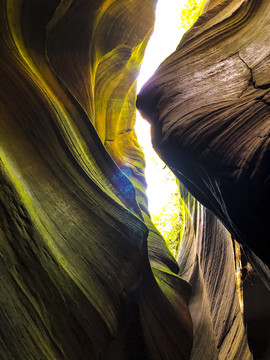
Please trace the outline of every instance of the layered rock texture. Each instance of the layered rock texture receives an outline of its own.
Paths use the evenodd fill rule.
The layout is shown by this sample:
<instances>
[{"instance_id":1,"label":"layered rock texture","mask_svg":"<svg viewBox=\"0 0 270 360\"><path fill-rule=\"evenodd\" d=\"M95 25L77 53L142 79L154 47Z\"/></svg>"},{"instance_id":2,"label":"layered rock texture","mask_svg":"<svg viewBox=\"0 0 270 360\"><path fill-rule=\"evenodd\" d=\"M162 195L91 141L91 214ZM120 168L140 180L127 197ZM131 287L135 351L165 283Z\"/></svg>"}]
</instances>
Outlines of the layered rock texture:
<instances>
[{"instance_id":1,"label":"layered rock texture","mask_svg":"<svg viewBox=\"0 0 270 360\"><path fill-rule=\"evenodd\" d=\"M133 129L136 110L136 80L146 44L153 29L155 1L84 1L9 1L1 1L1 46L0 71L1 135L1 288L0 306L1 332L0 358L8 360L78 359L188 359L192 344L192 323L187 303L192 287L178 276L178 265L167 248L163 239L151 224L146 204L144 170L144 158Z\"/></svg>"},{"instance_id":2,"label":"layered rock texture","mask_svg":"<svg viewBox=\"0 0 270 360\"><path fill-rule=\"evenodd\" d=\"M174 53L165 60L138 96L138 108L152 125L152 139L155 149L172 169L181 182L208 210L200 218L197 229L199 233L196 246L201 246L197 260L202 268L203 282L213 296L213 285L219 287L223 280L219 279L219 271L214 275L209 274L213 269L209 264L213 256L218 258L219 266L224 266L222 272L226 274L226 282L229 276L229 241L224 238L218 218L237 241L242 245L243 263L252 272L244 271L244 315L247 326L249 345L256 359L270 359L270 326L269 267L270 263L269 242L270 193L269 180L269 138L270 122L269 93L270 5L269 1L233 0L231 1L207 1L203 14L192 29L185 35ZM223 304L211 304L210 314L216 316L213 323L217 344L219 344L218 314L214 312ZM226 284L221 301L228 301L232 293ZM224 357L222 346L218 345L219 357L224 358L236 358L229 353ZM209 240L208 224L216 229ZM242 360L249 357L237 353ZM193 319L195 325L198 320L197 314ZM186 257L181 255L180 263ZM200 358L214 358L210 355Z\"/></svg>"},{"instance_id":3,"label":"layered rock texture","mask_svg":"<svg viewBox=\"0 0 270 360\"><path fill-rule=\"evenodd\" d=\"M268 27L270 6L267 1L211 1L206 4L205 12L174 53L162 65L138 97L138 106L152 124L154 146L181 180L183 232L177 261L173 258L162 237L151 222L147 207L144 157L134 131L136 108L136 80L145 49L153 28L156 0L53 0L41 2L29 0L0 0L0 156L1 291L0 300L0 358L6 360L110 360L253 359L268 359L270 350L269 331L269 257L266 248L269 233L267 228L269 191L269 174L267 170L268 142ZM235 243L230 234L242 244L243 277L244 319L241 313L235 277Z\"/></svg>"}]
</instances>

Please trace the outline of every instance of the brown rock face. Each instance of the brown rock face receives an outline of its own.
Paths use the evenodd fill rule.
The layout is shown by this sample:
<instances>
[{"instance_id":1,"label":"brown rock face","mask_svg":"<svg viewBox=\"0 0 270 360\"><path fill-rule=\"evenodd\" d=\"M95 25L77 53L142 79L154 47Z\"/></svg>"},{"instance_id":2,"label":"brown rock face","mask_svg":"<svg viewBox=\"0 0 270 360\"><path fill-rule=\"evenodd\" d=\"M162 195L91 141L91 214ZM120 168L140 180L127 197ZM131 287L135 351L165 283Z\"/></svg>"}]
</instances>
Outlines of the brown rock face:
<instances>
[{"instance_id":1,"label":"brown rock face","mask_svg":"<svg viewBox=\"0 0 270 360\"><path fill-rule=\"evenodd\" d=\"M269 54L270 44L269 28L270 20L270 2L260 1L210 1L206 3L205 11L193 28L185 35L175 52L164 61L138 95L137 106L141 113L152 124L152 142L156 150L190 192L206 207L219 218L235 239L242 243L246 267L253 269L250 278L243 270L244 306L244 315L247 328L249 345L255 359L268 359L270 355L269 313L270 265L269 241L270 197L269 176L270 146L269 142L270 116ZM245 342L238 332L242 325L237 324L238 310L233 310L233 284L227 284L223 289L216 285L226 280L221 276L233 277L230 259L230 246L225 233L221 237L221 226L206 212L197 218L191 215L187 228L187 237L181 248L182 256L178 258L181 273L193 286L193 295L189 303L194 326L194 344L191 358L247 359L250 355L243 352ZM227 308L231 302L229 312L221 324L218 310ZM237 330L233 341L232 336L235 325ZM230 323L229 319L232 313L236 314ZM210 307L205 300L210 297ZM222 305L225 296L228 302ZM218 257L219 265L215 262ZM237 343L238 349L233 348Z\"/></svg>"},{"instance_id":2,"label":"brown rock face","mask_svg":"<svg viewBox=\"0 0 270 360\"><path fill-rule=\"evenodd\" d=\"M267 282L268 268L257 256L269 264L266 249L269 184L267 165L268 78L267 67L269 5L267 1L208 1L205 14L186 36L176 52L165 61L139 97L138 105L152 122L153 140L156 147L186 187L181 184L183 230L182 245L176 262L149 216L145 192L144 157L134 131L136 107L136 80L147 42L153 29L156 0L0 0L0 9L0 315L0 358L4 360L244 360L252 360L236 291L234 248L230 235L223 225L240 241L248 245L244 254L259 271L262 278L244 277L245 320L247 324L249 343L255 358L269 359L269 315ZM252 301L259 293L260 297L260 311ZM200 205L186 189L205 205Z\"/></svg>"},{"instance_id":3,"label":"brown rock face","mask_svg":"<svg viewBox=\"0 0 270 360\"><path fill-rule=\"evenodd\" d=\"M189 306L193 322L194 332L194 338L192 351L190 359L194 360L207 359L253 359L248 347L242 314L240 310L238 294L236 290L234 250L230 235L218 219L208 210L201 205L181 186L181 195L186 205L185 218L185 229L178 260L181 276L192 284L192 295L190 299Z\"/></svg>"},{"instance_id":4,"label":"brown rock face","mask_svg":"<svg viewBox=\"0 0 270 360\"><path fill-rule=\"evenodd\" d=\"M270 5L268 1L222 1L216 6L207 3L211 10L205 12L191 31L187 33L174 53L161 65L156 73L144 87L138 97L138 107L152 125L153 145L193 195L215 214L219 217L235 238L248 246L269 266L270 260L268 248L269 236L269 202L270 198L269 167L269 141L270 119L269 94L269 59L270 37L269 33Z\"/></svg>"}]
</instances>

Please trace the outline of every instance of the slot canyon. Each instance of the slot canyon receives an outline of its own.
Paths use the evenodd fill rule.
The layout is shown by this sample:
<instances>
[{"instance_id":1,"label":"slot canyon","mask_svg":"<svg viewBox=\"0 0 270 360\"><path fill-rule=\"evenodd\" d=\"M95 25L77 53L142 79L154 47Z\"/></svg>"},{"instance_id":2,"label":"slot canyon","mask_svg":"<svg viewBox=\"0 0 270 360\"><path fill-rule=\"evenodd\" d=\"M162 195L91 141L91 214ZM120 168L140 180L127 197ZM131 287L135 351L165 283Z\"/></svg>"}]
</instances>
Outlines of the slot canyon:
<instances>
[{"instance_id":1,"label":"slot canyon","mask_svg":"<svg viewBox=\"0 0 270 360\"><path fill-rule=\"evenodd\" d=\"M154 28L156 0L0 0L0 236L1 246L0 269L0 358L6 360L270 360L270 232L268 223L270 216L270 0L206 0L200 17L185 34L174 52L166 58L137 94L137 79L146 47ZM181 235L176 256L172 255L164 239L151 220L146 193L145 158L134 129L137 109L150 124L153 147L179 180L181 200Z\"/></svg>"}]
</instances>

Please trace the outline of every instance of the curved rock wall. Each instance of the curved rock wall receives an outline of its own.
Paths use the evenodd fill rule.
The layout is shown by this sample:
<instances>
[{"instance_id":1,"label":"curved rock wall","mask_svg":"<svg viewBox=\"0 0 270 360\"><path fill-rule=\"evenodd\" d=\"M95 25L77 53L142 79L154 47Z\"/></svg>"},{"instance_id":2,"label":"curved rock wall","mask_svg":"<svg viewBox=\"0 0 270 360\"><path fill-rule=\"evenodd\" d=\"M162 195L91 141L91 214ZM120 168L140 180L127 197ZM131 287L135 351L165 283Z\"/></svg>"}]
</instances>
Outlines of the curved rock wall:
<instances>
[{"instance_id":1,"label":"curved rock wall","mask_svg":"<svg viewBox=\"0 0 270 360\"><path fill-rule=\"evenodd\" d=\"M184 233L177 263L170 253L163 239L150 221L145 193L144 158L133 129L135 119L136 79L145 48L153 27L155 0L106 0L102 1L72 0L52 0L41 2L30 0L0 0L0 104L1 114L0 147L1 151L0 196L1 251L0 342L0 357L6 360L45 359L91 360L140 359L251 359L237 297L235 282L233 243L228 232L213 213L217 215L236 239L246 244L245 255L258 270L263 281L253 272L244 282L245 315L249 343L255 358L267 358L269 351L267 267L257 256L267 263L266 240L267 230L264 221L267 216L267 117L267 81L268 1L207 1L205 13L183 40L174 54L165 61L139 97L138 103L152 123L154 145L182 182L211 212L197 203L182 185ZM255 307L251 299L261 295L260 309L253 318ZM257 227L258 241L252 238Z\"/></svg>"},{"instance_id":2,"label":"curved rock wall","mask_svg":"<svg viewBox=\"0 0 270 360\"><path fill-rule=\"evenodd\" d=\"M270 356L269 349L270 340L269 327L269 268L270 260L268 247L269 237L269 135L270 123L269 100L269 41L270 5L268 1L243 0L215 1L208 0L203 14L194 26L184 37L174 53L163 62L154 75L143 88L138 96L137 105L142 114L152 124L152 141L156 150L190 192L222 222L236 240L242 244L243 257L249 259L247 264L258 278L254 287L250 278L244 276L244 309L250 346L255 358L266 359ZM226 285L215 294L212 277L220 278L217 284L221 285L224 275L233 276L232 246L225 233L220 241L221 224L210 214L204 210L197 224L199 233L192 235L195 239L182 246L181 252L188 252L184 258L190 259L189 268L192 274L185 277L192 283L193 270L199 272L195 281L196 286L201 283L203 288L199 291L202 298L199 309L204 309L206 299L210 297L210 309L209 316L202 312L202 317L214 320L213 328L217 354L212 353L209 358L250 358L238 349L238 356L223 352L224 331L227 325L221 331L217 309L228 307L223 302L231 302L230 309L234 312L233 288L229 289L234 284ZM241 347L240 331L237 309L232 321L237 323L235 337L230 350L227 346L225 351L232 351L235 344ZM195 329L193 355L196 359L196 327L200 328L200 320L192 310L196 304L196 295L190 306ZM206 257L217 273L211 276L209 265L205 263ZM210 221L210 234L212 240L204 236ZM214 257L219 260L220 272L216 266ZM180 260L180 274L183 264L183 256ZM199 358L203 347L198 345ZM192 259L190 250L196 248ZM215 299L220 297L221 302L217 304ZM227 315L225 322L229 321L230 315ZM199 332L207 337L201 328ZM201 229L203 217L205 222ZM202 320L204 327L207 321ZM201 295L206 291L207 296ZM257 307L260 311L254 311Z\"/></svg>"},{"instance_id":3,"label":"curved rock wall","mask_svg":"<svg viewBox=\"0 0 270 360\"><path fill-rule=\"evenodd\" d=\"M192 285L192 293L189 304L194 330L194 341L190 359L196 360L203 359L253 359L249 349L235 281L235 270L234 247L229 233L215 216L208 210L201 205L184 189L182 184L181 189L182 197L186 205L184 227L185 225L184 235L178 257L178 261L180 269L180 275Z\"/></svg>"},{"instance_id":4,"label":"curved rock wall","mask_svg":"<svg viewBox=\"0 0 270 360\"><path fill-rule=\"evenodd\" d=\"M136 79L145 48L153 27L155 2L138 0L123 1L53 0L43 2L16 0L2 0L0 4L1 36L0 41L1 175L0 181L1 191L1 238L0 359L68 359L72 360L87 359L189 359L192 343L192 323L187 305L191 286L177 275L179 268L160 235L150 222L145 194L144 159L133 129L135 118Z\"/></svg>"},{"instance_id":5,"label":"curved rock wall","mask_svg":"<svg viewBox=\"0 0 270 360\"><path fill-rule=\"evenodd\" d=\"M221 1L219 5L206 12L192 29L183 39L174 53L164 61L155 75L144 88L139 97L138 106L153 125L153 143L191 192L205 205L218 216L235 237L249 246L266 264L270 264L269 253L266 248L269 235L269 229L267 221L269 217L269 169L268 165L269 143L269 83L267 75L269 50L269 3L265 1Z\"/></svg>"}]
</instances>

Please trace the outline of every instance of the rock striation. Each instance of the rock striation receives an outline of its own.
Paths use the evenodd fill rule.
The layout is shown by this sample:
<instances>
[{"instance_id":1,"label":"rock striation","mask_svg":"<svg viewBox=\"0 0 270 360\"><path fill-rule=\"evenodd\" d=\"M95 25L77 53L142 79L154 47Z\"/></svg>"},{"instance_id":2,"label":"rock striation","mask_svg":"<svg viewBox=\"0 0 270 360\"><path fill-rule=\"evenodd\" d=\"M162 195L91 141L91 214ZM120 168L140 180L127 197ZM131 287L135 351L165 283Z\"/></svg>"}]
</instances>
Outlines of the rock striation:
<instances>
[{"instance_id":1,"label":"rock striation","mask_svg":"<svg viewBox=\"0 0 270 360\"><path fill-rule=\"evenodd\" d=\"M269 253L266 249L269 230L267 221L269 217L269 169L268 164L269 156L269 79L264 75L268 68L269 57L268 14L268 1L222 1L204 14L190 32L186 34L176 50L161 66L139 95L138 106L153 126L153 144L168 162L191 192L206 206L219 217L235 238L249 246L268 266L270 263Z\"/></svg>"},{"instance_id":2,"label":"rock striation","mask_svg":"<svg viewBox=\"0 0 270 360\"><path fill-rule=\"evenodd\" d=\"M155 1L132 0L126 1L53 0L42 2L18 0L2 0L0 4L0 73L1 145L0 212L1 236L0 357L5 360L92 359L189 359L192 343L192 323L187 303L191 292L191 286L178 276L179 267L149 217L145 192L144 157L133 129L135 120L136 80L146 45L153 28Z\"/></svg>"},{"instance_id":3,"label":"rock striation","mask_svg":"<svg viewBox=\"0 0 270 360\"><path fill-rule=\"evenodd\" d=\"M208 289L207 293L216 296L209 288L208 275L211 284L210 268L205 263L206 258L213 262L216 255L223 267L222 273L232 274L231 265L227 264L229 254L224 234L220 242L221 224L213 219L214 214L242 246L243 260L254 273L258 282L254 288L244 274L244 309L250 347L256 359L266 359L270 357L269 348L270 341L269 324L270 257L268 248L269 236L270 197L269 178L269 132L270 128L269 87L269 51L270 47L269 26L270 3L266 1L245 0L211 1L206 2L204 13L190 31L186 33L175 52L166 59L143 88L138 96L137 105L139 110L152 125L152 142L156 150L194 197L209 210L199 218L204 218L206 222L196 240L195 245L187 245L187 248L203 245L194 261L202 265L203 281ZM220 358L237 358L237 355L223 355L220 346L216 318L214 328ZM203 236L209 223L216 228L211 241ZM210 316L222 305L212 303ZM259 313L255 313L254 308L262 308ZM213 241L218 241L218 245L214 245ZM193 317L194 324L198 320ZM199 219L199 229L202 223ZM208 355L213 358L218 355ZM181 256L180 267L183 261ZM225 251L220 250L224 246Z\"/></svg>"},{"instance_id":4,"label":"rock striation","mask_svg":"<svg viewBox=\"0 0 270 360\"><path fill-rule=\"evenodd\" d=\"M145 49L154 25L155 0L48 0L44 2L29 0L0 0L0 247L0 358L6 360L135 360L269 359L269 258L266 249L269 189L267 168L268 148L268 13L270 9L267 1L238 0L208 1L203 15L138 96L138 106L152 124L154 146L180 179L182 228L182 240L176 262L160 234L151 222L147 206L144 156L134 131L136 108L136 80ZM240 309L235 278L235 239L242 244L244 311L244 322ZM253 302L257 295L261 301Z\"/></svg>"}]
</instances>

